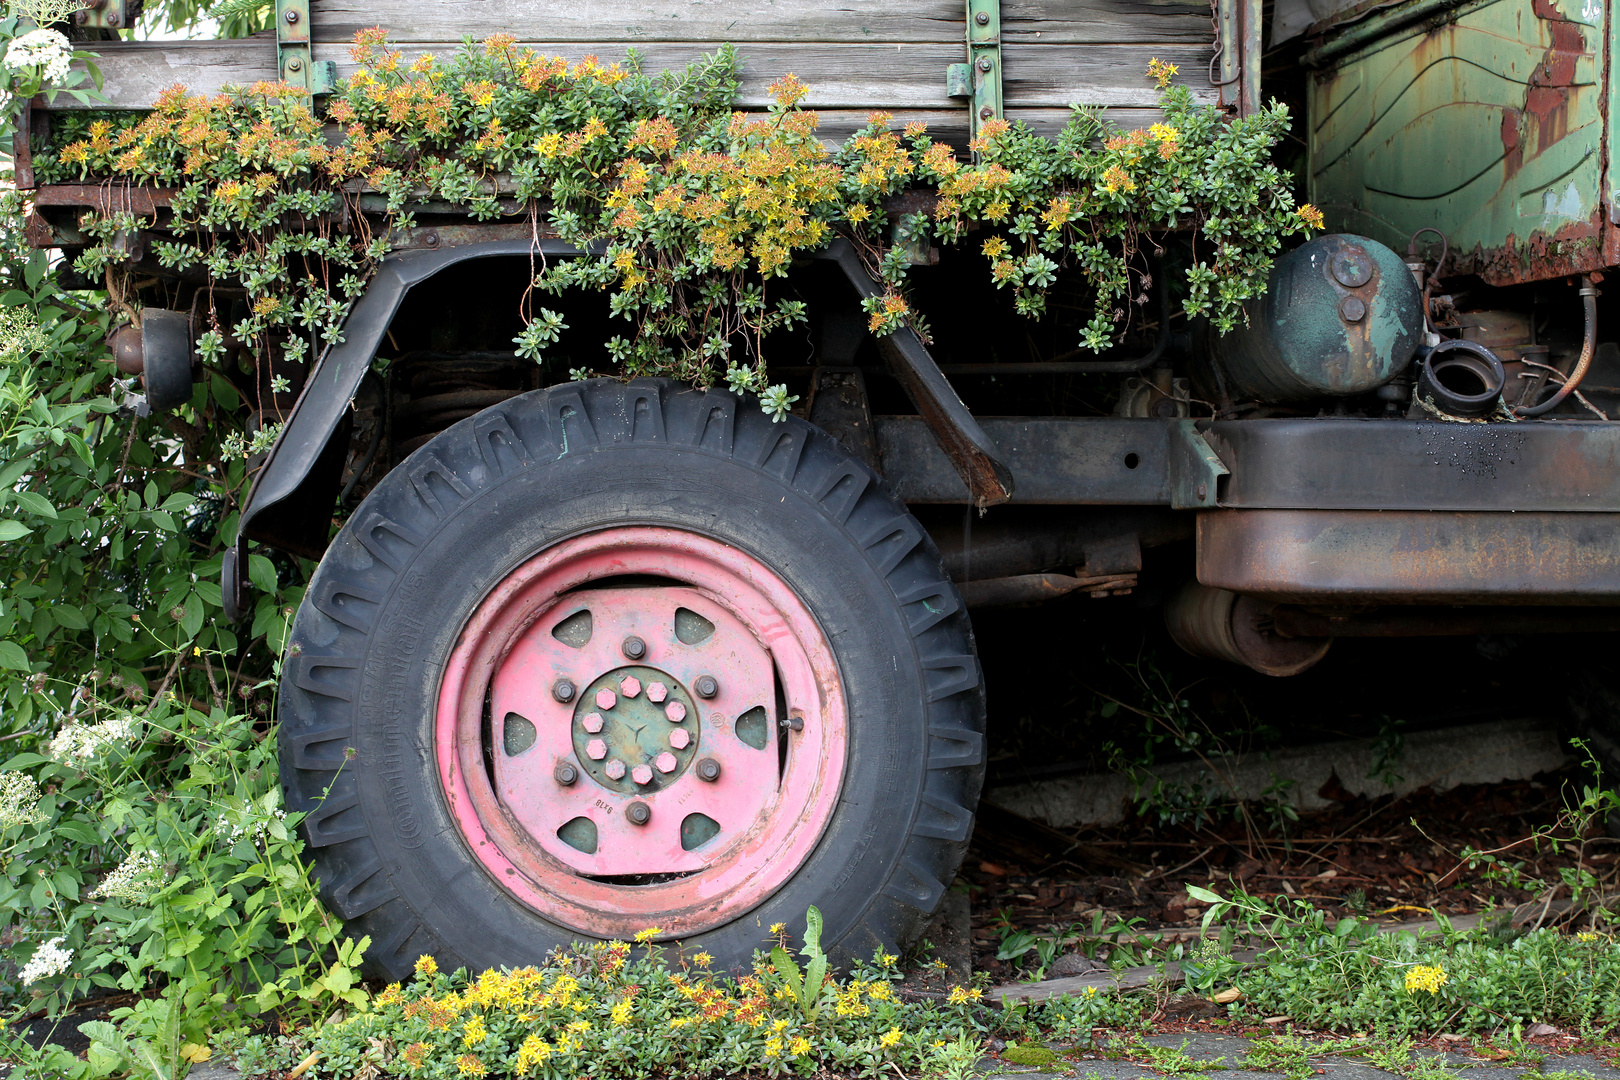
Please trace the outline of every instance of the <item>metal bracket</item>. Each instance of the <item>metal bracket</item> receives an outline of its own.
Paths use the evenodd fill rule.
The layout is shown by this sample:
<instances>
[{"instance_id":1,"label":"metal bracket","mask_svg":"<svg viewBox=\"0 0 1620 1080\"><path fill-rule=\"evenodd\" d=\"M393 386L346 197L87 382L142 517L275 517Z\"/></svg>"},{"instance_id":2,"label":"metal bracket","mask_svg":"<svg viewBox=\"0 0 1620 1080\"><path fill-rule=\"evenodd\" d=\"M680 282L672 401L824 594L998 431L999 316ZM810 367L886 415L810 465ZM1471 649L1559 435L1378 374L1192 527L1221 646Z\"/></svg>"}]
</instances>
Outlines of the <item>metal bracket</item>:
<instances>
[{"instance_id":1,"label":"metal bracket","mask_svg":"<svg viewBox=\"0 0 1620 1080\"><path fill-rule=\"evenodd\" d=\"M1176 509L1202 509L1218 506L1220 478L1229 474L1230 470L1196 427L1196 420L1180 418L1169 427L1168 472L1171 506Z\"/></svg>"},{"instance_id":2,"label":"metal bracket","mask_svg":"<svg viewBox=\"0 0 1620 1080\"><path fill-rule=\"evenodd\" d=\"M278 72L284 82L303 89L311 96L329 94L334 90L337 79L336 64L331 61L315 61L312 54L309 0L275 0L275 25L277 41Z\"/></svg>"},{"instance_id":3,"label":"metal bracket","mask_svg":"<svg viewBox=\"0 0 1620 1080\"><path fill-rule=\"evenodd\" d=\"M121 30L128 27L128 15L125 0L94 0L85 7L73 13L73 20L76 26L87 28L103 28Z\"/></svg>"},{"instance_id":4,"label":"metal bracket","mask_svg":"<svg viewBox=\"0 0 1620 1080\"><path fill-rule=\"evenodd\" d=\"M965 80L969 94L952 96L969 96L971 133L976 137L983 122L1003 117L1003 87L999 0L967 0L966 14L967 78L962 79L961 65L951 65L947 72L947 92L958 91Z\"/></svg>"}]
</instances>

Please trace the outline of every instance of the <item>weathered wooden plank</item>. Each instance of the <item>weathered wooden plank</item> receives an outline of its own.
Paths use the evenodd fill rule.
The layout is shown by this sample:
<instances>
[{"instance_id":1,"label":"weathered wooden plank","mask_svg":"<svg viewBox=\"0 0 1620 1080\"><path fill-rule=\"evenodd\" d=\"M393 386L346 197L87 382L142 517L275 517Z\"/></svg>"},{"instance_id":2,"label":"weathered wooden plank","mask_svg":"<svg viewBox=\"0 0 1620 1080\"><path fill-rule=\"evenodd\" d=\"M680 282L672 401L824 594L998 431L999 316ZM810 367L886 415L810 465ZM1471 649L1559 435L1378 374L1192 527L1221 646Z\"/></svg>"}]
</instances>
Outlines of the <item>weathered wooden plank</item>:
<instances>
[{"instance_id":1,"label":"weathered wooden plank","mask_svg":"<svg viewBox=\"0 0 1620 1080\"><path fill-rule=\"evenodd\" d=\"M727 40L737 43L784 41L960 43L964 37L964 4L959 0L917 0L901 5L882 0L653 0L469 0L457 3L374 4L353 0L314 0L311 24L316 41L347 42L361 29L382 25L398 43L457 41L467 35L478 41L499 32L571 43L632 42L700 42ZM1005 43L1204 43L1212 37L1208 5L1198 0L1005 0L1000 16Z\"/></svg>"},{"instance_id":2,"label":"weathered wooden plank","mask_svg":"<svg viewBox=\"0 0 1620 1080\"><path fill-rule=\"evenodd\" d=\"M945 95L945 65L962 60L962 46L938 44L816 44L772 42L749 45L744 53L739 107L764 108L769 102L768 86L786 72L795 72L812 87L805 106L818 109L887 110L897 113L921 110L954 111L964 106ZM1086 45L1008 45L1004 55L1004 94L1009 110L1059 108L1078 103L1133 109L1154 107L1159 94L1145 72L1151 56L1181 65L1180 77L1204 100L1214 100L1204 67L1212 50L1203 46ZM196 93L215 93L227 86L274 78L274 46L270 40L251 39L238 42L109 43L98 46L108 103L96 103L95 108L144 108L164 89L178 81ZM646 70L674 69L720 46L715 42L649 44L639 48ZM356 69L344 45L315 45L315 59L337 61L340 76ZM408 56L424 51L449 56L458 46L451 43L420 43L405 50ZM576 56L582 51L576 44L548 42L534 45L543 53ZM605 45L593 50L604 62L625 59L625 45ZM56 104L76 107L65 95Z\"/></svg>"},{"instance_id":3,"label":"weathered wooden plank","mask_svg":"<svg viewBox=\"0 0 1620 1080\"><path fill-rule=\"evenodd\" d=\"M896 114L896 122L920 121L927 124L930 137L964 149L970 139L969 118L965 109L951 110L913 110ZM868 112L864 110L820 110L819 136L830 145L839 145L867 123ZM1007 119L1026 123L1038 134L1052 139L1061 131L1072 113L1068 108L1016 108L1007 110ZM1109 108L1102 117L1123 130L1144 128L1163 119L1160 110L1143 108Z\"/></svg>"}]
</instances>

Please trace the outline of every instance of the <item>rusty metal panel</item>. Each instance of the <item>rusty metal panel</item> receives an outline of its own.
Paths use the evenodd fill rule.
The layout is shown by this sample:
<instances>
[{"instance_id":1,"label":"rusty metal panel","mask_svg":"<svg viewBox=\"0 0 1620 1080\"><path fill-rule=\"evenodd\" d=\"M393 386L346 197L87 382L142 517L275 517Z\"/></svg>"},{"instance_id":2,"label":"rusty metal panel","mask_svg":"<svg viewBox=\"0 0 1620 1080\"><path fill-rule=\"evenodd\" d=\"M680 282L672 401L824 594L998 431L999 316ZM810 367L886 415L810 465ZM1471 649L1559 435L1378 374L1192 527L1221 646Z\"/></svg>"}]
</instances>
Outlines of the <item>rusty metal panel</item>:
<instances>
[{"instance_id":1,"label":"rusty metal panel","mask_svg":"<svg viewBox=\"0 0 1620 1080\"><path fill-rule=\"evenodd\" d=\"M1295 601L1482 603L1620 603L1620 514L1305 510L1219 510L1200 513L1196 532L1198 580L1207 586Z\"/></svg>"},{"instance_id":2,"label":"rusty metal panel","mask_svg":"<svg viewBox=\"0 0 1620 1080\"><path fill-rule=\"evenodd\" d=\"M1403 251L1408 237L1423 226L1441 229L1451 242L1450 272L1477 273L1495 285L1535 280L1604 267L1615 243L1602 197L1609 89L1605 82L1607 5L1598 0L1410 0L1332 33L1305 58L1320 68L1310 79L1310 191L1332 228L1365 234Z\"/></svg>"}]
</instances>

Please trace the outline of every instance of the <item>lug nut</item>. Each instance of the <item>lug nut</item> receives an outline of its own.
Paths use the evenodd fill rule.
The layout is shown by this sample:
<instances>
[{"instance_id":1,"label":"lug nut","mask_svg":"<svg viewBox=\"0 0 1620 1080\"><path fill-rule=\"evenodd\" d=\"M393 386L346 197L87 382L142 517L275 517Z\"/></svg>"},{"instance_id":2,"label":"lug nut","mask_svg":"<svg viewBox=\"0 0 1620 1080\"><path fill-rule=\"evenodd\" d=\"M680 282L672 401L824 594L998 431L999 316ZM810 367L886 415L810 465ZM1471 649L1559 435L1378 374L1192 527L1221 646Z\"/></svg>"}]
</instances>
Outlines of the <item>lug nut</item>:
<instances>
[{"instance_id":1,"label":"lug nut","mask_svg":"<svg viewBox=\"0 0 1620 1080\"><path fill-rule=\"evenodd\" d=\"M655 767L662 773L672 773L676 768L678 763L676 757L671 753L666 751L659 754L654 760Z\"/></svg>"},{"instance_id":2,"label":"lug nut","mask_svg":"<svg viewBox=\"0 0 1620 1080\"><path fill-rule=\"evenodd\" d=\"M668 689L663 683L655 681L649 684L646 689L648 700L656 704L661 703L668 697Z\"/></svg>"},{"instance_id":3,"label":"lug nut","mask_svg":"<svg viewBox=\"0 0 1620 1080\"><path fill-rule=\"evenodd\" d=\"M592 739L587 743L586 750L587 756L594 760L600 761L607 756L607 749L605 741L601 739Z\"/></svg>"},{"instance_id":4,"label":"lug nut","mask_svg":"<svg viewBox=\"0 0 1620 1080\"><path fill-rule=\"evenodd\" d=\"M626 772L626 768L623 762L617 759L613 759L606 764L605 768L605 772L608 777L613 780L617 780L622 779Z\"/></svg>"},{"instance_id":5,"label":"lug nut","mask_svg":"<svg viewBox=\"0 0 1620 1080\"><path fill-rule=\"evenodd\" d=\"M583 719L582 724L586 731L591 734L596 734L601 732L604 726L603 718L597 713L589 713Z\"/></svg>"},{"instance_id":6,"label":"lug nut","mask_svg":"<svg viewBox=\"0 0 1620 1080\"><path fill-rule=\"evenodd\" d=\"M639 826L647 824L651 816L651 809L645 802L635 801L626 808L625 817L631 823Z\"/></svg>"},{"instance_id":7,"label":"lug nut","mask_svg":"<svg viewBox=\"0 0 1620 1080\"><path fill-rule=\"evenodd\" d=\"M670 731L669 738L669 742L671 746L678 750L685 749L690 743L691 738L689 733L683 728L677 728Z\"/></svg>"},{"instance_id":8,"label":"lug nut","mask_svg":"<svg viewBox=\"0 0 1620 1080\"><path fill-rule=\"evenodd\" d=\"M613 691L608 689L601 689L595 696L595 703L599 709L610 710L614 708L617 703L617 697Z\"/></svg>"},{"instance_id":9,"label":"lug nut","mask_svg":"<svg viewBox=\"0 0 1620 1080\"><path fill-rule=\"evenodd\" d=\"M708 782L713 782L718 779L721 773L720 763L716 759L705 757L696 763L695 770L699 779Z\"/></svg>"},{"instance_id":10,"label":"lug nut","mask_svg":"<svg viewBox=\"0 0 1620 1080\"><path fill-rule=\"evenodd\" d=\"M631 776L634 782L639 785L645 785L650 783L653 779L653 775L651 767L644 763L634 766L631 770Z\"/></svg>"},{"instance_id":11,"label":"lug nut","mask_svg":"<svg viewBox=\"0 0 1620 1080\"><path fill-rule=\"evenodd\" d=\"M647 651L646 643L640 637L632 635L624 639L621 648L624 655L631 660L638 660L644 657Z\"/></svg>"},{"instance_id":12,"label":"lug nut","mask_svg":"<svg viewBox=\"0 0 1620 1080\"><path fill-rule=\"evenodd\" d=\"M717 680L712 675L700 675L692 686L699 697L706 699L715 697L719 689Z\"/></svg>"},{"instance_id":13,"label":"lug nut","mask_svg":"<svg viewBox=\"0 0 1620 1080\"><path fill-rule=\"evenodd\" d=\"M665 713L669 721L673 723L680 723L686 718L687 712L685 705L678 701L669 701L665 707Z\"/></svg>"},{"instance_id":14,"label":"lug nut","mask_svg":"<svg viewBox=\"0 0 1620 1080\"><path fill-rule=\"evenodd\" d=\"M556 782L564 786L570 786L577 782L578 776L578 769L570 762L559 762L554 771L554 777Z\"/></svg>"},{"instance_id":15,"label":"lug nut","mask_svg":"<svg viewBox=\"0 0 1620 1080\"><path fill-rule=\"evenodd\" d=\"M577 687L568 678L559 678L552 687L552 696L560 703L569 703L576 697Z\"/></svg>"},{"instance_id":16,"label":"lug nut","mask_svg":"<svg viewBox=\"0 0 1620 1080\"><path fill-rule=\"evenodd\" d=\"M1341 315L1346 322L1358 322L1366 316L1366 305L1360 298L1352 296L1344 298L1340 307Z\"/></svg>"},{"instance_id":17,"label":"lug nut","mask_svg":"<svg viewBox=\"0 0 1620 1080\"><path fill-rule=\"evenodd\" d=\"M619 692L624 698L634 698L641 692L642 686L639 680L634 677L627 677L621 681Z\"/></svg>"}]
</instances>

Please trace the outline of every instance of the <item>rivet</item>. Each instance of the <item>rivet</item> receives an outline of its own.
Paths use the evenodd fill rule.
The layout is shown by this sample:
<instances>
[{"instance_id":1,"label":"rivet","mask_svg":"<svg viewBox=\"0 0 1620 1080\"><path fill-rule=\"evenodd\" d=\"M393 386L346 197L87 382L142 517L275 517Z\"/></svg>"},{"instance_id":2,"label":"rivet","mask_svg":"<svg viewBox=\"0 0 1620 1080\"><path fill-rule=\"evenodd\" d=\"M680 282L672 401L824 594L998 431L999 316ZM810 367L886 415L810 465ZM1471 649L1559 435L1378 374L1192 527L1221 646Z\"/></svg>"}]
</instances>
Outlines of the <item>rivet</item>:
<instances>
[{"instance_id":1,"label":"rivet","mask_svg":"<svg viewBox=\"0 0 1620 1080\"><path fill-rule=\"evenodd\" d=\"M696 775L705 782L713 782L718 779L721 773L721 767L718 761L712 758L703 758L698 761L695 767Z\"/></svg>"},{"instance_id":2,"label":"rivet","mask_svg":"<svg viewBox=\"0 0 1620 1080\"><path fill-rule=\"evenodd\" d=\"M559 762L554 771L554 779L563 786L571 786L578 780L578 769L570 762Z\"/></svg>"},{"instance_id":3,"label":"rivet","mask_svg":"<svg viewBox=\"0 0 1620 1080\"><path fill-rule=\"evenodd\" d=\"M648 765L643 763L635 766L631 769L631 776L634 782L639 785L644 785L649 784L653 778L652 768Z\"/></svg>"},{"instance_id":4,"label":"rivet","mask_svg":"<svg viewBox=\"0 0 1620 1080\"><path fill-rule=\"evenodd\" d=\"M626 766L620 759L614 759L606 764L605 768L605 772L608 777L613 780L617 780L622 779L626 771Z\"/></svg>"},{"instance_id":5,"label":"rivet","mask_svg":"<svg viewBox=\"0 0 1620 1080\"><path fill-rule=\"evenodd\" d=\"M1200 483L1196 488L1196 498L1201 502L1205 500L1207 496L1207 484Z\"/></svg>"},{"instance_id":6,"label":"rivet","mask_svg":"<svg viewBox=\"0 0 1620 1080\"><path fill-rule=\"evenodd\" d=\"M635 825L645 825L650 820L651 814L650 807L645 803L640 801L634 801L626 809L625 814L626 820Z\"/></svg>"},{"instance_id":7,"label":"rivet","mask_svg":"<svg viewBox=\"0 0 1620 1080\"><path fill-rule=\"evenodd\" d=\"M120 14L116 11L109 11L106 16L106 22L111 27L117 27L122 22Z\"/></svg>"},{"instance_id":8,"label":"rivet","mask_svg":"<svg viewBox=\"0 0 1620 1080\"><path fill-rule=\"evenodd\" d=\"M981 120L990 120L994 115L994 110L989 106L985 106L980 109L979 116Z\"/></svg>"},{"instance_id":9,"label":"rivet","mask_svg":"<svg viewBox=\"0 0 1620 1080\"><path fill-rule=\"evenodd\" d=\"M1349 322L1358 322L1366 316L1366 304L1358 297L1352 296L1346 298L1341 302L1340 311L1343 318Z\"/></svg>"},{"instance_id":10,"label":"rivet","mask_svg":"<svg viewBox=\"0 0 1620 1080\"><path fill-rule=\"evenodd\" d=\"M577 692L575 685L569 679L559 678L552 687L552 695L558 702L567 703L573 700Z\"/></svg>"},{"instance_id":11,"label":"rivet","mask_svg":"<svg viewBox=\"0 0 1620 1080\"><path fill-rule=\"evenodd\" d=\"M714 698L718 692L718 682L712 675L700 675L695 681L693 685L694 690L699 697L706 699Z\"/></svg>"},{"instance_id":12,"label":"rivet","mask_svg":"<svg viewBox=\"0 0 1620 1080\"><path fill-rule=\"evenodd\" d=\"M647 651L646 644L640 637L633 635L625 638L621 646L621 650L626 657L633 660L638 660L644 657Z\"/></svg>"}]
</instances>

